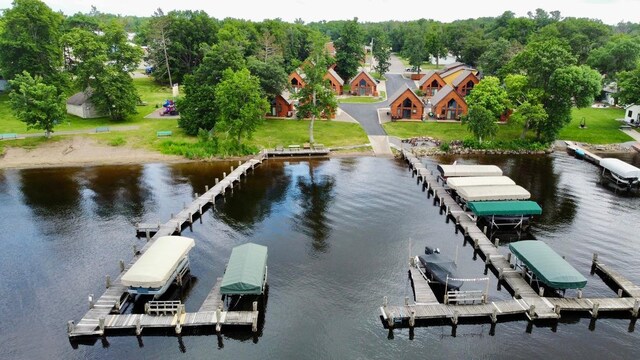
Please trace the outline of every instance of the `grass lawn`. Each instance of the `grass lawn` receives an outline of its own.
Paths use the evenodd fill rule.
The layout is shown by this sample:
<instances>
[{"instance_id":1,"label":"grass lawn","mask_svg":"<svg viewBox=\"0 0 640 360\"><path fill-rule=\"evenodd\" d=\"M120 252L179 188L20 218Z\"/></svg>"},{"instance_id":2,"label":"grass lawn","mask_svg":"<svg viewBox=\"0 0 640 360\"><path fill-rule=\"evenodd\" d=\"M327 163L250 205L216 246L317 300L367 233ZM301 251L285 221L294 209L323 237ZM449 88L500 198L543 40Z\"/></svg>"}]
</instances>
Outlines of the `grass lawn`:
<instances>
[{"instance_id":1,"label":"grass lawn","mask_svg":"<svg viewBox=\"0 0 640 360\"><path fill-rule=\"evenodd\" d=\"M383 97L362 96L351 96L346 98L342 98L338 99L338 103L375 103L383 101L384 97L384 95L381 96Z\"/></svg>"},{"instance_id":2,"label":"grass lawn","mask_svg":"<svg viewBox=\"0 0 640 360\"><path fill-rule=\"evenodd\" d=\"M421 65L421 71L424 70L434 70L441 69L445 66L442 64L437 65L429 62L423 62ZM399 56L398 57L402 62L405 67L411 67L410 63L409 65L409 60Z\"/></svg>"},{"instance_id":3,"label":"grass lawn","mask_svg":"<svg viewBox=\"0 0 640 360\"><path fill-rule=\"evenodd\" d=\"M265 121L257 130L252 139L248 140L247 143L262 148L274 148L278 145L302 144L309 141L308 134L309 121L305 120L270 120ZM340 122L336 121L316 120L314 124L314 139L316 143L322 144L326 147L345 146L367 144L369 141L364 131L359 124Z\"/></svg>"},{"instance_id":4,"label":"grass lawn","mask_svg":"<svg viewBox=\"0 0 640 360\"><path fill-rule=\"evenodd\" d=\"M383 124L384 129L389 135L401 138L407 138L425 136L429 136L443 141L460 140L467 138L471 138L474 136L467 129L466 125L460 123L430 122L392 122ZM505 124L500 126L495 140L510 140L519 139L521 132L521 127L515 124Z\"/></svg>"},{"instance_id":5,"label":"grass lawn","mask_svg":"<svg viewBox=\"0 0 640 360\"><path fill-rule=\"evenodd\" d=\"M604 144L624 142L634 140L619 129L621 122L614 119L624 118L624 110L612 108L588 108L576 109L574 108L572 112L572 122L562 129L559 135L559 139L596 144ZM580 129L580 123L584 117L586 129Z\"/></svg>"}]
</instances>

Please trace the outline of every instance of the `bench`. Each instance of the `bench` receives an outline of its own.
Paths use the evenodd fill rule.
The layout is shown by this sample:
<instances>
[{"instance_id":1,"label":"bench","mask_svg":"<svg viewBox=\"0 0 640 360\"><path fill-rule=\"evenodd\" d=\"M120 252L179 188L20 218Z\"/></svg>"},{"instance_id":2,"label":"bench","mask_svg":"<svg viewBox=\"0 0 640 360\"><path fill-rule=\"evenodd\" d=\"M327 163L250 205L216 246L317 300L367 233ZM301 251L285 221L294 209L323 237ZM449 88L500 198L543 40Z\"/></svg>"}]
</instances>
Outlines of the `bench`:
<instances>
[{"instance_id":1,"label":"bench","mask_svg":"<svg viewBox=\"0 0 640 360\"><path fill-rule=\"evenodd\" d=\"M96 133L109 132L109 127L97 127L95 130Z\"/></svg>"},{"instance_id":2,"label":"bench","mask_svg":"<svg viewBox=\"0 0 640 360\"><path fill-rule=\"evenodd\" d=\"M314 150L325 150L325 148L323 144L314 144L313 146Z\"/></svg>"},{"instance_id":3,"label":"bench","mask_svg":"<svg viewBox=\"0 0 640 360\"><path fill-rule=\"evenodd\" d=\"M5 134L0 134L0 140L9 139L17 139L17 134L15 133L3 133Z\"/></svg>"},{"instance_id":4,"label":"bench","mask_svg":"<svg viewBox=\"0 0 640 360\"><path fill-rule=\"evenodd\" d=\"M158 131L157 133L157 137L172 136L172 131Z\"/></svg>"},{"instance_id":5,"label":"bench","mask_svg":"<svg viewBox=\"0 0 640 360\"><path fill-rule=\"evenodd\" d=\"M283 145L278 145L275 147L275 151L281 152L285 150L284 149Z\"/></svg>"},{"instance_id":6,"label":"bench","mask_svg":"<svg viewBox=\"0 0 640 360\"><path fill-rule=\"evenodd\" d=\"M294 151L299 151L300 149L300 145L289 145L288 148L289 150Z\"/></svg>"},{"instance_id":7,"label":"bench","mask_svg":"<svg viewBox=\"0 0 640 360\"><path fill-rule=\"evenodd\" d=\"M303 149L310 149L311 147L310 143L304 143L303 145Z\"/></svg>"},{"instance_id":8,"label":"bench","mask_svg":"<svg viewBox=\"0 0 640 360\"><path fill-rule=\"evenodd\" d=\"M150 314L161 315L174 314L178 312L182 301L150 301L145 304L145 313Z\"/></svg>"}]
</instances>

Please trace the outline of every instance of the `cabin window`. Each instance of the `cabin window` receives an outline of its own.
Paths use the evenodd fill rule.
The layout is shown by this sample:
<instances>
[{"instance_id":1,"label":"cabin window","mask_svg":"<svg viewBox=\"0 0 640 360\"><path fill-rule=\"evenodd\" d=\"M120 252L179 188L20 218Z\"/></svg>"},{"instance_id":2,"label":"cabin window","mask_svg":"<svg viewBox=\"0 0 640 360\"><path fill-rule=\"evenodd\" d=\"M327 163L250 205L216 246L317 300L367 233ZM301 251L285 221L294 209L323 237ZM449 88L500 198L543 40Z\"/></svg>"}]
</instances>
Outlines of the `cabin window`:
<instances>
[{"instance_id":1,"label":"cabin window","mask_svg":"<svg viewBox=\"0 0 640 360\"><path fill-rule=\"evenodd\" d=\"M447 104L446 108L442 111L445 113L446 119L455 120L459 119L459 118L462 114L463 110L461 106L454 100L456 99L451 99Z\"/></svg>"},{"instance_id":2,"label":"cabin window","mask_svg":"<svg viewBox=\"0 0 640 360\"><path fill-rule=\"evenodd\" d=\"M627 116L628 117L632 117L633 115L633 114L632 110L629 110Z\"/></svg>"}]
</instances>

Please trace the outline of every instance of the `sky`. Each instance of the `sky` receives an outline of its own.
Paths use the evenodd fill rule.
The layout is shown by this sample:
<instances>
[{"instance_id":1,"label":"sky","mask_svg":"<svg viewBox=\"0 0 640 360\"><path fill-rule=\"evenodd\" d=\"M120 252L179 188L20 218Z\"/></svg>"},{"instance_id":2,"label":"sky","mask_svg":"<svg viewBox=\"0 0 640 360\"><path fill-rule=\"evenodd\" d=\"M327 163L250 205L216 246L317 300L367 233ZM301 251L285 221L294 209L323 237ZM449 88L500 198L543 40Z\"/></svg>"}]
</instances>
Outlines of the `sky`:
<instances>
[{"instance_id":1,"label":"sky","mask_svg":"<svg viewBox=\"0 0 640 360\"><path fill-rule=\"evenodd\" d=\"M558 9L563 17L583 17L599 19L608 24L616 24L621 21L640 22L640 0L458 0L453 2L425 0L273 0L212 0L208 1L192 0L43 0L53 10L69 15L79 12L88 13L93 4L100 12L125 15L151 16L156 8L160 8L166 13L172 10L204 10L211 16L219 19L230 17L257 21L279 18L290 23L300 17L305 23L323 20L344 20L356 17L362 22L373 22L391 20L405 21L423 18L447 22L459 19L497 16L508 10L512 11L518 16L526 16L527 12L540 8L550 12ZM11 7L11 0L0 0L0 9Z\"/></svg>"}]
</instances>

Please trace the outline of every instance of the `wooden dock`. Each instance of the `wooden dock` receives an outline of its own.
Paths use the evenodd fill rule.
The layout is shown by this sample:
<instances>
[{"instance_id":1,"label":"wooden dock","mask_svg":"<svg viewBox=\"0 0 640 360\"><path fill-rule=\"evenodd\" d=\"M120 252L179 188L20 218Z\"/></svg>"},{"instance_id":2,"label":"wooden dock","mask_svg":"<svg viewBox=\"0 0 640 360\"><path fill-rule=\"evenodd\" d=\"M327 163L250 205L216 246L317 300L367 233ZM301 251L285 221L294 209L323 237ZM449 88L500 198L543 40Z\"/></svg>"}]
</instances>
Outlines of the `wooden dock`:
<instances>
[{"instance_id":1,"label":"wooden dock","mask_svg":"<svg viewBox=\"0 0 640 360\"><path fill-rule=\"evenodd\" d=\"M577 149L578 150L581 150L584 154L584 158L588 161L593 163L596 165L600 165L600 160L602 159L601 157L581 148L576 144L573 142L569 141L565 141L565 143L567 147L567 149L575 153Z\"/></svg>"},{"instance_id":2,"label":"wooden dock","mask_svg":"<svg viewBox=\"0 0 640 360\"><path fill-rule=\"evenodd\" d=\"M325 148L321 149L312 149L296 148L294 149L268 150L265 151L267 158L272 157L299 157L322 156L327 156L330 152L330 150Z\"/></svg>"},{"instance_id":3,"label":"wooden dock","mask_svg":"<svg viewBox=\"0 0 640 360\"><path fill-rule=\"evenodd\" d=\"M159 237L180 234L183 229L193 224L193 220L201 216L209 207L215 207L216 198L225 194L228 189L233 189L234 184L268 157L264 151L235 168L231 167L231 172L220 181L216 180L216 184L211 189L207 188L204 194L195 196L194 201L165 223L159 225L139 224L136 230L140 233L141 225L146 226L144 233L147 237L148 241L144 247L139 250L134 247L134 257L128 265L120 260L120 273L113 281L109 275L106 276L106 292L95 301L93 295L89 295L89 310L77 324L70 320L67 325L69 337L96 336L101 336L109 329L124 329L135 328L137 333L143 328L161 328L174 327L177 333L184 326L196 326L217 325L218 329L222 324L235 325L254 325L257 320L257 311L241 312L217 312L216 310L220 304L219 283L214 287L202 306L203 310L195 313L185 313L183 308L179 316L137 314L119 315L122 304L127 298L127 287L121 284L121 277L155 241Z\"/></svg>"},{"instance_id":4,"label":"wooden dock","mask_svg":"<svg viewBox=\"0 0 640 360\"><path fill-rule=\"evenodd\" d=\"M616 312L629 312L632 317L637 317L640 306L640 288L613 270L597 261L597 256L594 256L594 266L620 287L618 298L581 298L581 291L578 298L551 298L535 291L525 279L522 273L511 265L511 254L504 256L498 250L498 244L490 241L483 231L478 228L474 220L454 200L439 181L438 177L425 167L417 157L407 150L402 150L402 155L409 164L411 170L426 191L428 197L433 196L434 201L449 220L455 221L456 231L460 230L485 262L487 268L492 268L499 280L504 282L512 291L513 299L485 304L462 305L454 304L417 304L411 305L405 302L405 306L389 306L385 299L384 304L380 309L383 321L390 327L403 325L408 323L410 327L414 326L416 320L423 320L449 318L453 324L457 324L459 318L474 317L484 317L495 323L499 315L525 314L530 321L559 319L561 312L576 311L589 312L595 319L599 312L607 311ZM623 293L627 294L631 297L622 298ZM413 286L418 292L424 289ZM411 273L412 279L418 276Z\"/></svg>"},{"instance_id":5,"label":"wooden dock","mask_svg":"<svg viewBox=\"0 0 640 360\"><path fill-rule=\"evenodd\" d=\"M409 272L409 276L411 280L413 288L414 294L414 298L415 304L425 305L429 305L438 304L438 300L430 286L428 280L425 275L422 271L416 267L410 265Z\"/></svg>"}]
</instances>

